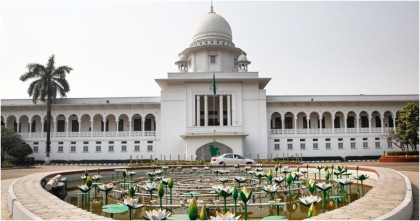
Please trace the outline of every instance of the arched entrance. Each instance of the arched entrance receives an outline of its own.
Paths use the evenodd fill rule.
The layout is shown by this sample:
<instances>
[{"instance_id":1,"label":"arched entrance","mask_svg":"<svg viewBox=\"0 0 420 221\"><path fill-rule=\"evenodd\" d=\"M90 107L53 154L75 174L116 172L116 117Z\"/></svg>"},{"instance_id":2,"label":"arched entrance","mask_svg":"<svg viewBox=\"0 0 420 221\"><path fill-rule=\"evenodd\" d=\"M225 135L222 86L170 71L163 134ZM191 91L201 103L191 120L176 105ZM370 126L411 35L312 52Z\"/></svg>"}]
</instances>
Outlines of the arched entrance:
<instances>
[{"instance_id":1,"label":"arched entrance","mask_svg":"<svg viewBox=\"0 0 420 221\"><path fill-rule=\"evenodd\" d=\"M217 156L221 155L225 153L233 153L232 149L229 147L221 143L216 142L212 142L207 144L206 144L197 149L196 153L197 159L195 160L201 160L210 161L211 157Z\"/></svg>"}]
</instances>

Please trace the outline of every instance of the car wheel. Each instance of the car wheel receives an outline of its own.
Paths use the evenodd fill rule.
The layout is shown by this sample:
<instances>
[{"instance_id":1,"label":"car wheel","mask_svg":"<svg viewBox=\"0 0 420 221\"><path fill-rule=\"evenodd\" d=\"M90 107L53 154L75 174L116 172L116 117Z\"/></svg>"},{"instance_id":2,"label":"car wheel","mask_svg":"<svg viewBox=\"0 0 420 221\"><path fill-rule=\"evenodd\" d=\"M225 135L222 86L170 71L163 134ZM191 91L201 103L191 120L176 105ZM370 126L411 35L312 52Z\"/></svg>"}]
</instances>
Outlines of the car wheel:
<instances>
[{"instance_id":1,"label":"car wheel","mask_svg":"<svg viewBox=\"0 0 420 221\"><path fill-rule=\"evenodd\" d=\"M225 162L220 162L219 165L223 165L224 163Z\"/></svg>"},{"instance_id":2,"label":"car wheel","mask_svg":"<svg viewBox=\"0 0 420 221\"><path fill-rule=\"evenodd\" d=\"M249 165L252 165L252 162L248 162L245 164Z\"/></svg>"}]
</instances>

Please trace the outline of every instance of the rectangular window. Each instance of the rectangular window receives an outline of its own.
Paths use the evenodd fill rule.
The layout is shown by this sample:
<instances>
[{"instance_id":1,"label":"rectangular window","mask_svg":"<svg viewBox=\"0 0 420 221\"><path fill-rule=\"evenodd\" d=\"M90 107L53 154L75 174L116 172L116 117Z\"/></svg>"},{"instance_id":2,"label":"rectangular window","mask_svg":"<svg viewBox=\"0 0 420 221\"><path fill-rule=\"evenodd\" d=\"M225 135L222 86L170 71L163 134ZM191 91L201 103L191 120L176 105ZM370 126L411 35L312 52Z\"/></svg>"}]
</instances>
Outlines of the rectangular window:
<instances>
[{"instance_id":1,"label":"rectangular window","mask_svg":"<svg viewBox=\"0 0 420 221\"><path fill-rule=\"evenodd\" d=\"M119 119L118 126L118 131L124 131L124 120L123 119Z\"/></svg>"},{"instance_id":2,"label":"rectangular window","mask_svg":"<svg viewBox=\"0 0 420 221\"><path fill-rule=\"evenodd\" d=\"M340 128L340 119L337 115L334 120L334 128Z\"/></svg>"},{"instance_id":3,"label":"rectangular window","mask_svg":"<svg viewBox=\"0 0 420 221\"><path fill-rule=\"evenodd\" d=\"M33 152L37 153L38 151L38 146L34 146L33 148Z\"/></svg>"},{"instance_id":4,"label":"rectangular window","mask_svg":"<svg viewBox=\"0 0 420 221\"><path fill-rule=\"evenodd\" d=\"M326 143L326 149L331 149L331 143Z\"/></svg>"},{"instance_id":5,"label":"rectangular window","mask_svg":"<svg viewBox=\"0 0 420 221\"><path fill-rule=\"evenodd\" d=\"M318 143L313 143L313 149L318 149Z\"/></svg>"},{"instance_id":6,"label":"rectangular window","mask_svg":"<svg viewBox=\"0 0 420 221\"><path fill-rule=\"evenodd\" d=\"M109 121L108 118L105 122L105 131L109 131ZM104 129L104 124L102 120L101 122L101 130L103 133Z\"/></svg>"},{"instance_id":7,"label":"rectangular window","mask_svg":"<svg viewBox=\"0 0 420 221\"><path fill-rule=\"evenodd\" d=\"M123 141L120 143L124 144L127 144L127 141Z\"/></svg>"},{"instance_id":8,"label":"rectangular window","mask_svg":"<svg viewBox=\"0 0 420 221\"><path fill-rule=\"evenodd\" d=\"M294 144L290 143L286 146L288 146L288 150L293 150L293 145Z\"/></svg>"},{"instance_id":9,"label":"rectangular window","mask_svg":"<svg viewBox=\"0 0 420 221\"><path fill-rule=\"evenodd\" d=\"M355 128L354 120L354 116L349 116L347 119L347 128Z\"/></svg>"},{"instance_id":10,"label":"rectangular window","mask_svg":"<svg viewBox=\"0 0 420 221\"><path fill-rule=\"evenodd\" d=\"M285 120L285 129L293 129L293 118L291 117L286 117Z\"/></svg>"},{"instance_id":11,"label":"rectangular window","mask_svg":"<svg viewBox=\"0 0 420 221\"><path fill-rule=\"evenodd\" d=\"M135 152L139 152L140 150L140 146L139 145L135 145Z\"/></svg>"},{"instance_id":12,"label":"rectangular window","mask_svg":"<svg viewBox=\"0 0 420 221\"><path fill-rule=\"evenodd\" d=\"M114 151L114 146L109 146L109 150L107 151L112 152Z\"/></svg>"},{"instance_id":13,"label":"rectangular window","mask_svg":"<svg viewBox=\"0 0 420 221\"><path fill-rule=\"evenodd\" d=\"M300 139L301 142L305 142L305 139Z\"/></svg>"},{"instance_id":14,"label":"rectangular window","mask_svg":"<svg viewBox=\"0 0 420 221\"><path fill-rule=\"evenodd\" d=\"M343 143L338 143L338 149L343 149Z\"/></svg>"},{"instance_id":15,"label":"rectangular window","mask_svg":"<svg viewBox=\"0 0 420 221\"><path fill-rule=\"evenodd\" d=\"M367 141L369 139L367 138L363 138L364 141Z\"/></svg>"},{"instance_id":16,"label":"rectangular window","mask_svg":"<svg viewBox=\"0 0 420 221\"><path fill-rule=\"evenodd\" d=\"M381 149L380 144L380 142L375 142L375 148L377 149Z\"/></svg>"},{"instance_id":17,"label":"rectangular window","mask_svg":"<svg viewBox=\"0 0 420 221\"><path fill-rule=\"evenodd\" d=\"M63 146L58 146L58 152L63 152Z\"/></svg>"},{"instance_id":18,"label":"rectangular window","mask_svg":"<svg viewBox=\"0 0 420 221\"><path fill-rule=\"evenodd\" d=\"M287 139L287 142L293 142L293 139Z\"/></svg>"},{"instance_id":19,"label":"rectangular window","mask_svg":"<svg viewBox=\"0 0 420 221\"><path fill-rule=\"evenodd\" d=\"M96 141L96 144L101 144L101 141Z\"/></svg>"},{"instance_id":20,"label":"rectangular window","mask_svg":"<svg viewBox=\"0 0 420 221\"><path fill-rule=\"evenodd\" d=\"M101 146L96 146L96 152L101 152Z\"/></svg>"},{"instance_id":21,"label":"rectangular window","mask_svg":"<svg viewBox=\"0 0 420 221\"><path fill-rule=\"evenodd\" d=\"M330 141L331 139L330 138L326 138L325 141Z\"/></svg>"},{"instance_id":22,"label":"rectangular window","mask_svg":"<svg viewBox=\"0 0 420 221\"><path fill-rule=\"evenodd\" d=\"M127 145L126 147L125 145L121 147L121 151L124 152L128 151L127 150Z\"/></svg>"},{"instance_id":23,"label":"rectangular window","mask_svg":"<svg viewBox=\"0 0 420 221\"><path fill-rule=\"evenodd\" d=\"M338 141L343 141L343 138L338 138Z\"/></svg>"},{"instance_id":24,"label":"rectangular window","mask_svg":"<svg viewBox=\"0 0 420 221\"><path fill-rule=\"evenodd\" d=\"M300 145L300 149L305 149L306 147L305 143L301 143Z\"/></svg>"},{"instance_id":25,"label":"rectangular window","mask_svg":"<svg viewBox=\"0 0 420 221\"><path fill-rule=\"evenodd\" d=\"M39 144L39 142L35 142L32 144L37 145Z\"/></svg>"},{"instance_id":26,"label":"rectangular window","mask_svg":"<svg viewBox=\"0 0 420 221\"><path fill-rule=\"evenodd\" d=\"M279 139L274 139L274 142L279 142L281 140Z\"/></svg>"},{"instance_id":27,"label":"rectangular window","mask_svg":"<svg viewBox=\"0 0 420 221\"><path fill-rule=\"evenodd\" d=\"M69 151L73 152L76 152L76 146L71 146L71 150Z\"/></svg>"},{"instance_id":28,"label":"rectangular window","mask_svg":"<svg viewBox=\"0 0 420 221\"><path fill-rule=\"evenodd\" d=\"M87 141L83 141L83 144L89 144L89 142Z\"/></svg>"},{"instance_id":29,"label":"rectangular window","mask_svg":"<svg viewBox=\"0 0 420 221\"><path fill-rule=\"evenodd\" d=\"M216 56L215 55L211 55L210 57L209 55L210 64L216 64Z\"/></svg>"},{"instance_id":30,"label":"rectangular window","mask_svg":"<svg viewBox=\"0 0 420 221\"><path fill-rule=\"evenodd\" d=\"M89 150L88 146L83 146L83 152L88 152L88 148Z\"/></svg>"},{"instance_id":31,"label":"rectangular window","mask_svg":"<svg viewBox=\"0 0 420 221\"><path fill-rule=\"evenodd\" d=\"M379 116L376 116L375 119L375 126L378 127L376 128L381 127L381 120Z\"/></svg>"},{"instance_id":32,"label":"rectangular window","mask_svg":"<svg viewBox=\"0 0 420 221\"><path fill-rule=\"evenodd\" d=\"M364 128L368 128L369 126L369 120L367 116L363 116L359 119L361 119L361 127Z\"/></svg>"},{"instance_id":33,"label":"rectangular window","mask_svg":"<svg viewBox=\"0 0 420 221\"><path fill-rule=\"evenodd\" d=\"M153 141L147 141L148 144L153 144Z\"/></svg>"},{"instance_id":34,"label":"rectangular window","mask_svg":"<svg viewBox=\"0 0 420 221\"><path fill-rule=\"evenodd\" d=\"M357 143L353 142L351 144L351 149L356 149L356 144Z\"/></svg>"},{"instance_id":35,"label":"rectangular window","mask_svg":"<svg viewBox=\"0 0 420 221\"><path fill-rule=\"evenodd\" d=\"M141 131L141 119L135 119L133 120L134 126L133 130L136 131Z\"/></svg>"},{"instance_id":36,"label":"rectangular window","mask_svg":"<svg viewBox=\"0 0 420 221\"><path fill-rule=\"evenodd\" d=\"M369 147L368 146L368 142L363 142L363 147L364 149L368 149Z\"/></svg>"},{"instance_id":37,"label":"rectangular window","mask_svg":"<svg viewBox=\"0 0 420 221\"><path fill-rule=\"evenodd\" d=\"M135 144L140 144L140 141L134 141Z\"/></svg>"},{"instance_id":38,"label":"rectangular window","mask_svg":"<svg viewBox=\"0 0 420 221\"><path fill-rule=\"evenodd\" d=\"M71 144L76 144L76 142L71 142Z\"/></svg>"},{"instance_id":39,"label":"rectangular window","mask_svg":"<svg viewBox=\"0 0 420 221\"><path fill-rule=\"evenodd\" d=\"M148 152L152 152L153 150L153 146L152 145L148 145L147 150Z\"/></svg>"},{"instance_id":40,"label":"rectangular window","mask_svg":"<svg viewBox=\"0 0 420 221\"><path fill-rule=\"evenodd\" d=\"M350 141L355 141L355 138L350 138Z\"/></svg>"},{"instance_id":41,"label":"rectangular window","mask_svg":"<svg viewBox=\"0 0 420 221\"><path fill-rule=\"evenodd\" d=\"M375 140L380 140L380 138L378 137L376 137Z\"/></svg>"},{"instance_id":42,"label":"rectangular window","mask_svg":"<svg viewBox=\"0 0 420 221\"><path fill-rule=\"evenodd\" d=\"M65 121L63 120L58 120L57 123L57 132L65 132Z\"/></svg>"},{"instance_id":43,"label":"rectangular window","mask_svg":"<svg viewBox=\"0 0 420 221\"><path fill-rule=\"evenodd\" d=\"M58 144L62 144L61 145L65 142L58 142Z\"/></svg>"},{"instance_id":44,"label":"rectangular window","mask_svg":"<svg viewBox=\"0 0 420 221\"><path fill-rule=\"evenodd\" d=\"M388 149L393 149L393 147L392 142L388 142Z\"/></svg>"},{"instance_id":45,"label":"rectangular window","mask_svg":"<svg viewBox=\"0 0 420 221\"><path fill-rule=\"evenodd\" d=\"M313 139L314 142L317 142L319 140L317 139Z\"/></svg>"},{"instance_id":46,"label":"rectangular window","mask_svg":"<svg viewBox=\"0 0 420 221\"><path fill-rule=\"evenodd\" d=\"M72 132L79 132L79 124L78 120L72 120Z\"/></svg>"},{"instance_id":47,"label":"rectangular window","mask_svg":"<svg viewBox=\"0 0 420 221\"><path fill-rule=\"evenodd\" d=\"M274 149L276 150L280 150L280 144L274 144Z\"/></svg>"},{"instance_id":48,"label":"rectangular window","mask_svg":"<svg viewBox=\"0 0 420 221\"><path fill-rule=\"evenodd\" d=\"M114 141L108 141L108 144L114 144Z\"/></svg>"}]
</instances>

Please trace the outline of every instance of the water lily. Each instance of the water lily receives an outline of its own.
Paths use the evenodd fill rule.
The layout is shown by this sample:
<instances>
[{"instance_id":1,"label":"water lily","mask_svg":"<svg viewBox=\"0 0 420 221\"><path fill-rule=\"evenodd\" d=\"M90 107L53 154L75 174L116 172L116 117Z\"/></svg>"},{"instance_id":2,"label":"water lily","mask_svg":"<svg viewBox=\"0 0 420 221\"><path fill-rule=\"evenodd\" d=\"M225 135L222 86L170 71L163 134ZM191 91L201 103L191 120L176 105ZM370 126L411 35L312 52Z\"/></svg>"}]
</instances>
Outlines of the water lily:
<instances>
[{"instance_id":1,"label":"water lily","mask_svg":"<svg viewBox=\"0 0 420 221\"><path fill-rule=\"evenodd\" d=\"M245 169L246 171L251 170L251 166L245 166Z\"/></svg>"},{"instance_id":2,"label":"water lily","mask_svg":"<svg viewBox=\"0 0 420 221\"><path fill-rule=\"evenodd\" d=\"M270 185L264 186L263 185L262 190L270 194L271 198L271 200L274 200L274 198L273 194L277 192L279 188L279 185L278 187L275 183L274 185Z\"/></svg>"},{"instance_id":3,"label":"water lily","mask_svg":"<svg viewBox=\"0 0 420 221\"><path fill-rule=\"evenodd\" d=\"M240 186L240 184L245 182L248 180L243 176L236 176L233 178L236 183L237 181L239 188Z\"/></svg>"},{"instance_id":4,"label":"water lily","mask_svg":"<svg viewBox=\"0 0 420 221\"><path fill-rule=\"evenodd\" d=\"M226 212L227 208L226 210L226 197L230 196L231 194L232 196L232 188L231 186L221 185L214 185L216 186L212 186L212 187L216 192L217 193L224 198L224 211Z\"/></svg>"},{"instance_id":5,"label":"water lily","mask_svg":"<svg viewBox=\"0 0 420 221\"><path fill-rule=\"evenodd\" d=\"M232 189L232 195L234 202L234 213L237 214L237 200L239 196L239 193L237 188L235 184L234 187Z\"/></svg>"},{"instance_id":6,"label":"water lily","mask_svg":"<svg viewBox=\"0 0 420 221\"><path fill-rule=\"evenodd\" d=\"M259 180L259 184L261 184L261 178L265 176L265 173L263 172L256 172L255 174L256 178L257 176Z\"/></svg>"},{"instance_id":7,"label":"water lily","mask_svg":"<svg viewBox=\"0 0 420 221\"><path fill-rule=\"evenodd\" d=\"M150 220L164 220L168 218L171 214L168 210L168 213L165 209L163 210L160 209L156 211L154 208L153 210L145 211L146 213L146 218L148 218Z\"/></svg>"},{"instance_id":8,"label":"water lily","mask_svg":"<svg viewBox=\"0 0 420 221\"><path fill-rule=\"evenodd\" d=\"M219 174L223 174L221 175L229 173L231 171L227 170L219 170Z\"/></svg>"},{"instance_id":9,"label":"water lily","mask_svg":"<svg viewBox=\"0 0 420 221\"><path fill-rule=\"evenodd\" d=\"M316 210L314 204L311 204L311 205L308 211L308 216L309 218L315 215L316 215Z\"/></svg>"},{"instance_id":10,"label":"water lily","mask_svg":"<svg viewBox=\"0 0 420 221\"><path fill-rule=\"evenodd\" d=\"M182 166L178 166L177 168L180 172L183 168Z\"/></svg>"},{"instance_id":11,"label":"water lily","mask_svg":"<svg viewBox=\"0 0 420 221\"><path fill-rule=\"evenodd\" d=\"M224 177L220 177L219 176L218 181L224 184L225 183L228 181L228 178Z\"/></svg>"},{"instance_id":12,"label":"water lily","mask_svg":"<svg viewBox=\"0 0 420 221\"><path fill-rule=\"evenodd\" d=\"M284 177L280 176L281 177L276 177L273 179L275 183L279 184L279 185L286 180L285 179Z\"/></svg>"},{"instance_id":13,"label":"water lily","mask_svg":"<svg viewBox=\"0 0 420 221\"><path fill-rule=\"evenodd\" d=\"M241 199L244 204L244 215L245 213L244 219L247 220L247 203L251 197L252 195L252 190L250 191L246 188L248 187L243 187L240 193L239 194L240 199Z\"/></svg>"},{"instance_id":14,"label":"water lily","mask_svg":"<svg viewBox=\"0 0 420 221\"><path fill-rule=\"evenodd\" d=\"M209 170L210 169L207 165L206 167L205 165L204 170Z\"/></svg>"},{"instance_id":15,"label":"water lily","mask_svg":"<svg viewBox=\"0 0 420 221\"><path fill-rule=\"evenodd\" d=\"M204 205L203 205L199 215L199 219L202 220L207 220L208 218L207 211Z\"/></svg>"},{"instance_id":16,"label":"water lily","mask_svg":"<svg viewBox=\"0 0 420 221\"><path fill-rule=\"evenodd\" d=\"M90 187L89 187L85 184L83 185L78 185L79 190L80 190L84 193L89 192L90 191Z\"/></svg>"},{"instance_id":17,"label":"water lily","mask_svg":"<svg viewBox=\"0 0 420 221\"><path fill-rule=\"evenodd\" d=\"M163 183L160 183L158 189L157 188L159 199L160 197L160 207L162 210L162 198L165 192L163 185Z\"/></svg>"},{"instance_id":18,"label":"water lily","mask_svg":"<svg viewBox=\"0 0 420 221\"><path fill-rule=\"evenodd\" d=\"M270 168L266 176L267 176L268 182L269 185L270 183L271 185L273 176L272 172L271 168Z\"/></svg>"},{"instance_id":19,"label":"water lily","mask_svg":"<svg viewBox=\"0 0 420 221\"><path fill-rule=\"evenodd\" d=\"M113 189L114 187L112 183L107 183L109 184L102 184L98 185L98 188L102 191L108 191Z\"/></svg>"},{"instance_id":20,"label":"water lily","mask_svg":"<svg viewBox=\"0 0 420 221\"><path fill-rule=\"evenodd\" d=\"M237 220L241 217L239 216L235 217L235 214L230 213L230 211L229 211L224 214L220 213L217 210L216 213L216 217L210 216L211 220Z\"/></svg>"},{"instance_id":21,"label":"water lily","mask_svg":"<svg viewBox=\"0 0 420 221\"><path fill-rule=\"evenodd\" d=\"M102 178L104 177L100 175L93 175L92 178L92 180L96 181L101 179Z\"/></svg>"},{"instance_id":22,"label":"water lily","mask_svg":"<svg viewBox=\"0 0 420 221\"><path fill-rule=\"evenodd\" d=\"M89 170L85 169L84 174L85 177L88 177L88 171Z\"/></svg>"},{"instance_id":23,"label":"water lily","mask_svg":"<svg viewBox=\"0 0 420 221\"><path fill-rule=\"evenodd\" d=\"M164 172L161 170L156 170L155 173L156 175L160 175Z\"/></svg>"},{"instance_id":24,"label":"water lily","mask_svg":"<svg viewBox=\"0 0 420 221\"><path fill-rule=\"evenodd\" d=\"M311 196L300 197L298 202L303 205L307 207L311 206L311 204L316 204L322 200L323 199L318 196L310 195Z\"/></svg>"},{"instance_id":25,"label":"water lily","mask_svg":"<svg viewBox=\"0 0 420 221\"><path fill-rule=\"evenodd\" d=\"M131 176L136 174L136 172L134 171L129 171L128 170L127 175Z\"/></svg>"},{"instance_id":26,"label":"water lily","mask_svg":"<svg viewBox=\"0 0 420 221\"><path fill-rule=\"evenodd\" d=\"M360 180L361 181L362 195L363 197L364 193L363 181L369 178L369 175L365 174L360 174L362 175L358 175L354 177L356 180Z\"/></svg>"},{"instance_id":27,"label":"water lily","mask_svg":"<svg viewBox=\"0 0 420 221\"><path fill-rule=\"evenodd\" d=\"M339 179L335 181L340 184L340 190L342 195L344 195L344 187L345 185L349 185L352 184L352 180L350 179Z\"/></svg>"},{"instance_id":28,"label":"water lily","mask_svg":"<svg viewBox=\"0 0 420 221\"><path fill-rule=\"evenodd\" d=\"M126 197L128 198L124 198L123 204L132 208L136 208L138 207L137 204L139 199L138 198Z\"/></svg>"},{"instance_id":29,"label":"water lily","mask_svg":"<svg viewBox=\"0 0 420 221\"><path fill-rule=\"evenodd\" d=\"M88 176L86 180L86 187L87 185L90 189L93 183L92 177Z\"/></svg>"},{"instance_id":30,"label":"water lily","mask_svg":"<svg viewBox=\"0 0 420 221\"><path fill-rule=\"evenodd\" d=\"M264 170L263 169L262 167L258 167L254 169L256 170L255 171L259 172Z\"/></svg>"},{"instance_id":31,"label":"water lily","mask_svg":"<svg viewBox=\"0 0 420 221\"><path fill-rule=\"evenodd\" d=\"M165 171L169 169L169 167L165 165L164 165L160 168L163 169Z\"/></svg>"},{"instance_id":32,"label":"water lily","mask_svg":"<svg viewBox=\"0 0 420 221\"><path fill-rule=\"evenodd\" d=\"M154 190L157 190L158 186L159 185L155 182L150 182L152 183L147 183L144 185L141 186L146 190L146 191L150 193L150 200L152 200L152 194Z\"/></svg>"},{"instance_id":33,"label":"water lily","mask_svg":"<svg viewBox=\"0 0 420 221\"><path fill-rule=\"evenodd\" d=\"M190 220L196 220L198 216L198 211L197 204L195 198L192 198L190 202L190 204L188 210L188 215Z\"/></svg>"},{"instance_id":34,"label":"water lily","mask_svg":"<svg viewBox=\"0 0 420 221\"><path fill-rule=\"evenodd\" d=\"M316 187L322 191L323 208L323 212L325 212L325 208L326 196L326 192L332 188L332 185L328 183L328 184L324 182L322 183L318 183L317 182Z\"/></svg>"}]
</instances>

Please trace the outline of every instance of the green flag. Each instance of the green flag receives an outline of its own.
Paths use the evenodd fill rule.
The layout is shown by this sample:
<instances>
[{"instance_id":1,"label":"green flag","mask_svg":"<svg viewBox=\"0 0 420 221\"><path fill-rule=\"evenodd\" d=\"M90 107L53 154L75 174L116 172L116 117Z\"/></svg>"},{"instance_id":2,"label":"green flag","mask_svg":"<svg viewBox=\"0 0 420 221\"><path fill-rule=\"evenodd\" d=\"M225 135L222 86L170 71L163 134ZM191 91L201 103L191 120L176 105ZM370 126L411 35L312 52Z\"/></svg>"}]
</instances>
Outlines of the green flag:
<instances>
[{"instance_id":1,"label":"green flag","mask_svg":"<svg viewBox=\"0 0 420 221\"><path fill-rule=\"evenodd\" d=\"M216 95L216 89L217 91L216 84L215 73L213 72L212 86L213 94L214 95Z\"/></svg>"}]
</instances>

